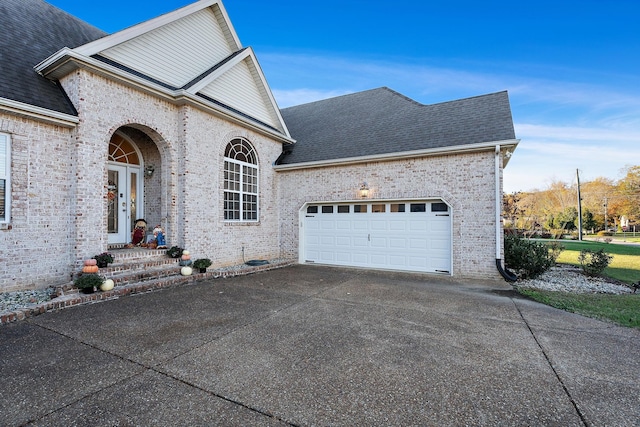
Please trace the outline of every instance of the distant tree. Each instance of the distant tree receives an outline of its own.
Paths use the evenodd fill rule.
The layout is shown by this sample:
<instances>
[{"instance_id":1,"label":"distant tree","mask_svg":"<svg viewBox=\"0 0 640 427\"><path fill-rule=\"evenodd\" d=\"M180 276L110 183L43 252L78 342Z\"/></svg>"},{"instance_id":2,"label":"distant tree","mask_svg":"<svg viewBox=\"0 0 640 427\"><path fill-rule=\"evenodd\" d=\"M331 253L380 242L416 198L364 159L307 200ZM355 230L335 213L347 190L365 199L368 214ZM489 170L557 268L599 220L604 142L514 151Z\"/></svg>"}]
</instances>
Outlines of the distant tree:
<instances>
[{"instance_id":1,"label":"distant tree","mask_svg":"<svg viewBox=\"0 0 640 427\"><path fill-rule=\"evenodd\" d=\"M574 206L570 206L566 208L555 217L553 222L554 228L568 230L572 230L576 228L575 223L577 222L578 214L577 210Z\"/></svg>"},{"instance_id":2,"label":"distant tree","mask_svg":"<svg viewBox=\"0 0 640 427\"><path fill-rule=\"evenodd\" d=\"M583 230L585 230L596 229L597 225L596 221L595 221L593 213L588 209L587 210L586 208L582 210L582 224ZM578 223L578 219L576 214L576 218L574 222L575 227L577 228L579 224Z\"/></svg>"},{"instance_id":3,"label":"distant tree","mask_svg":"<svg viewBox=\"0 0 640 427\"><path fill-rule=\"evenodd\" d=\"M518 204L520 200L520 192L516 192L509 194L503 194L503 217L508 221L510 226L516 227L517 220L521 210Z\"/></svg>"},{"instance_id":4,"label":"distant tree","mask_svg":"<svg viewBox=\"0 0 640 427\"><path fill-rule=\"evenodd\" d=\"M635 222L640 220L640 166L627 166L625 177L620 180L617 187L618 193L618 197L615 214L619 217L624 215L630 220Z\"/></svg>"}]
</instances>

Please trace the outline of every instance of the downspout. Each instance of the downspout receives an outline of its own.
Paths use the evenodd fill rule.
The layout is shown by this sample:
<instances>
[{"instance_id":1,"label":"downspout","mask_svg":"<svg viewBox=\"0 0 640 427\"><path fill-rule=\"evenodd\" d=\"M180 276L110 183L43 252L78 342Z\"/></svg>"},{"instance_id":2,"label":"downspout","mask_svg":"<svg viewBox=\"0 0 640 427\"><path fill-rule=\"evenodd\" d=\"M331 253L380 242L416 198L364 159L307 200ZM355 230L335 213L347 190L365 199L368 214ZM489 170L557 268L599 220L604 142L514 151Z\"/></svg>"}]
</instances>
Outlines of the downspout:
<instances>
[{"instance_id":1,"label":"downspout","mask_svg":"<svg viewBox=\"0 0 640 427\"><path fill-rule=\"evenodd\" d=\"M495 220L496 226L496 267L503 278L508 282L514 282L517 280L517 276L512 272L502 266L501 253L501 212L502 208L501 203L502 199L502 195L500 183L500 156L501 150L500 145L496 145L495 150L495 196L496 204L495 208L496 216Z\"/></svg>"}]
</instances>

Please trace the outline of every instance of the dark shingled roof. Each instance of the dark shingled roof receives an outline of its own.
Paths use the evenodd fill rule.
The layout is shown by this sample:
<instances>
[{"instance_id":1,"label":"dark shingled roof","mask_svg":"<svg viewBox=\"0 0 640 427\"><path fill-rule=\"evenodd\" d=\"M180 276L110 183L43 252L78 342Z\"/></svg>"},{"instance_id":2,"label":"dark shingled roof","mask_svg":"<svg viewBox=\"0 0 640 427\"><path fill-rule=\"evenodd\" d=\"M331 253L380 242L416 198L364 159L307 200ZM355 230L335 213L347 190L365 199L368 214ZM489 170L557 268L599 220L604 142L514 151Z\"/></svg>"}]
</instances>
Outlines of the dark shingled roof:
<instances>
[{"instance_id":1,"label":"dark shingled roof","mask_svg":"<svg viewBox=\"0 0 640 427\"><path fill-rule=\"evenodd\" d=\"M105 36L108 34L41 0L0 0L0 68L0 97L29 104L59 112L73 115L77 114L61 88L56 84L37 74L33 67L64 47L74 48Z\"/></svg>"},{"instance_id":2,"label":"dark shingled roof","mask_svg":"<svg viewBox=\"0 0 640 427\"><path fill-rule=\"evenodd\" d=\"M431 105L424 105L410 99L388 88L384 87L283 109L281 113L292 137L298 142L284 148L291 153L282 156L277 163L283 165L377 155L516 139L507 91Z\"/></svg>"}]
</instances>

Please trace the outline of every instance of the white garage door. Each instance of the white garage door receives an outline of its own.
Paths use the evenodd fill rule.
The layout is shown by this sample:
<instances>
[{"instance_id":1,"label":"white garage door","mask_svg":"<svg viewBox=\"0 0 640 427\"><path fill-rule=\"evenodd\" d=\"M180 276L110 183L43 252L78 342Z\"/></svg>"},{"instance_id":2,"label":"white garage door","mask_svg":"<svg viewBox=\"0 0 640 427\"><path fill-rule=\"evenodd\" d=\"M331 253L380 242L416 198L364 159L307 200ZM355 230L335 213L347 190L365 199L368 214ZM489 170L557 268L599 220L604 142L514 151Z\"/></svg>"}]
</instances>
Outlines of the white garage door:
<instances>
[{"instance_id":1,"label":"white garage door","mask_svg":"<svg viewBox=\"0 0 640 427\"><path fill-rule=\"evenodd\" d=\"M451 270L451 218L449 205L439 201L417 201L378 203L313 204L306 207L301 224L301 261L324 264L410 271L444 273L449 274Z\"/></svg>"}]
</instances>

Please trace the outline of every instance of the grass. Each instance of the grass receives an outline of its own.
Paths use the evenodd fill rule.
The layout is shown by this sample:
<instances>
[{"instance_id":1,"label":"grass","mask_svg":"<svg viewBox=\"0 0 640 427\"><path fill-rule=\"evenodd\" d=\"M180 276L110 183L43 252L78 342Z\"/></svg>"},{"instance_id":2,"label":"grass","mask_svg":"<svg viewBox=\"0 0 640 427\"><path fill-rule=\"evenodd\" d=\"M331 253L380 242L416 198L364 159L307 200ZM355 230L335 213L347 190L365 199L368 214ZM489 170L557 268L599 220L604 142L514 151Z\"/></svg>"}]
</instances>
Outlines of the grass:
<instances>
[{"instance_id":1,"label":"grass","mask_svg":"<svg viewBox=\"0 0 640 427\"><path fill-rule=\"evenodd\" d=\"M518 289L519 293L541 303L570 312L580 314L585 316L613 322L620 325L640 329L640 294L613 295L607 294L575 294L563 292L557 292L529 289Z\"/></svg>"},{"instance_id":2,"label":"grass","mask_svg":"<svg viewBox=\"0 0 640 427\"><path fill-rule=\"evenodd\" d=\"M519 289L518 292L536 301L567 311L602 320L611 321L620 325L640 329L640 294L625 294L621 295L599 294L578 294L528 289ZM595 251L602 249L607 253L613 256L613 260L604 271L602 275L630 284L640 282L640 246L636 246L589 241L559 241L565 249L560 254L556 262L580 266L578 256L583 248Z\"/></svg>"},{"instance_id":3,"label":"grass","mask_svg":"<svg viewBox=\"0 0 640 427\"><path fill-rule=\"evenodd\" d=\"M586 241L560 241L565 250L561 252L557 260L558 263L570 264L580 266L578 259L581 249L588 249L595 251L602 249L607 253L613 256L613 260L604 271L602 275L630 284L640 281L640 246L635 246L600 242Z\"/></svg>"}]
</instances>

